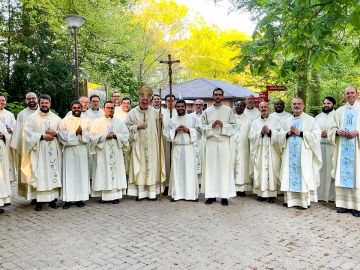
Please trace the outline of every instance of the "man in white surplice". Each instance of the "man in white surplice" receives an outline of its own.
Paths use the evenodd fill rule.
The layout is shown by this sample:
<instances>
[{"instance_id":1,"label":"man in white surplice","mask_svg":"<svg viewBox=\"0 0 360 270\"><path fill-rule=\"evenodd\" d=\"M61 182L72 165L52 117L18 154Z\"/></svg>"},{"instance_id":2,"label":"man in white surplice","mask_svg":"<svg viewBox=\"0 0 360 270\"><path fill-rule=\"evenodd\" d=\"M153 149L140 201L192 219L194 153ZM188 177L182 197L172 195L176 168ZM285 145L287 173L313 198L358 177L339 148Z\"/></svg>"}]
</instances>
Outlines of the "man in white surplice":
<instances>
[{"instance_id":1,"label":"man in white surplice","mask_svg":"<svg viewBox=\"0 0 360 270\"><path fill-rule=\"evenodd\" d=\"M9 163L8 148L6 145L10 143L10 135L7 131L7 129L4 123L0 121L0 214L4 213L4 209L2 207L10 203L11 189L10 179L9 174Z\"/></svg>"},{"instance_id":2,"label":"man in white surplice","mask_svg":"<svg viewBox=\"0 0 360 270\"><path fill-rule=\"evenodd\" d=\"M272 118L280 120L282 122L292 117L292 115L284 110L285 108L285 104L283 100L279 99L278 100L274 102L274 109L275 111L269 115L272 117Z\"/></svg>"},{"instance_id":3,"label":"man in white surplice","mask_svg":"<svg viewBox=\"0 0 360 270\"><path fill-rule=\"evenodd\" d=\"M25 179L26 183L30 184L35 191L35 198L36 200L35 211L43 211L43 202L49 202L49 206L54 209L58 207L57 202L61 185L61 151L57 136L60 119L56 114L50 111L51 99L49 95L41 95L39 98L39 110L32 114L25 123L25 148L26 150L24 159L21 165L21 169Z\"/></svg>"},{"instance_id":4,"label":"man in white surplice","mask_svg":"<svg viewBox=\"0 0 360 270\"><path fill-rule=\"evenodd\" d=\"M248 136L250 129L250 122L244 113L247 104L243 101L237 101L235 104L235 115L236 123L234 136L231 137L231 148L233 152L234 166L234 175L236 191L238 196L242 197L246 197L246 192L252 192L252 180L250 176L250 157L249 155L250 151L249 140Z\"/></svg>"},{"instance_id":5,"label":"man in white surplice","mask_svg":"<svg viewBox=\"0 0 360 270\"><path fill-rule=\"evenodd\" d=\"M321 130L313 117L303 112L304 108L304 101L300 98L294 98L292 101L292 110L294 115L283 123L278 139L279 144L282 149L282 164L280 172L281 191L284 191L284 205L290 207L296 206L300 209L303 210L309 207L311 201L317 202L317 188L320 183L319 171L322 165L321 150L320 146Z\"/></svg>"},{"instance_id":6,"label":"man in white surplice","mask_svg":"<svg viewBox=\"0 0 360 270\"><path fill-rule=\"evenodd\" d=\"M325 97L323 101L322 109L322 113L316 116L315 119L319 126L322 132L321 135L321 147L322 159L323 165L320 171L320 185L318 188L318 200L325 201L335 201L335 184L334 180L331 176L332 164L332 159L334 147L331 143L327 135L327 131L330 127L333 122L335 112L334 107L336 103L335 99L332 97Z\"/></svg>"},{"instance_id":7,"label":"man in white surplice","mask_svg":"<svg viewBox=\"0 0 360 270\"><path fill-rule=\"evenodd\" d=\"M0 121L6 126L8 134L12 137L14 130L16 126L16 122L15 117L13 113L5 109L6 103L7 103L7 99L3 93L0 93ZM8 167L10 180L11 182L16 180L16 176L15 167L16 159L15 154L10 147L10 143L6 144L9 161L9 169Z\"/></svg>"},{"instance_id":8,"label":"man in white surplice","mask_svg":"<svg viewBox=\"0 0 360 270\"><path fill-rule=\"evenodd\" d=\"M92 196L101 198L100 202L107 201L112 201L113 204L118 204L123 195L123 190L127 189L127 184L124 159L123 153L124 149L128 148L129 132L124 122L114 117L115 104L108 100L104 105L104 117L94 120L91 125L89 134L91 141L91 151L94 155L94 159L92 177Z\"/></svg>"},{"instance_id":9,"label":"man in white surplice","mask_svg":"<svg viewBox=\"0 0 360 270\"><path fill-rule=\"evenodd\" d=\"M86 117L92 120L99 119L97 118L101 118L104 116L104 112L102 108L98 107L100 106L100 98L98 95L94 94L92 95L91 95L89 99L90 101L90 109L87 110L85 114L86 114Z\"/></svg>"},{"instance_id":10,"label":"man in white surplice","mask_svg":"<svg viewBox=\"0 0 360 270\"><path fill-rule=\"evenodd\" d=\"M31 200L32 205L36 203L35 190L30 184L26 182L25 177L21 171L20 166L25 157L25 153L29 151L26 149L25 134L24 129L27 119L38 110L38 99L36 94L32 92L28 92L25 98L25 102L27 106L24 110L20 111L17 117L16 126L14 130L10 145L12 149L14 149L16 156L16 166L18 174L18 195L25 198L27 201Z\"/></svg>"},{"instance_id":11,"label":"man in white surplice","mask_svg":"<svg viewBox=\"0 0 360 270\"><path fill-rule=\"evenodd\" d=\"M201 184L202 174L202 166L203 152L203 148L204 140L202 135L202 131L201 131L199 140L195 142L194 143L195 152L196 160L196 168L198 176L199 182L199 184ZM200 124L203 113L204 103L204 101L200 99L196 99L194 103L194 112L190 114L193 118L194 117L199 120Z\"/></svg>"},{"instance_id":12,"label":"man in white surplice","mask_svg":"<svg viewBox=\"0 0 360 270\"><path fill-rule=\"evenodd\" d=\"M335 180L335 201L338 213L345 213L348 211L352 211L353 216L360 217L360 143L359 139L360 133L360 104L357 99L358 95L358 91L356 87L350 86L345 89L346 104L337 109L334 115L334 120L328 132L328 138L335 147L333 157L333 165L332 176Z\"/></svg>"},{"instance_id":13,"label":"man in white surplice","mask_svg":"<svg viewBox=\"0 0 360 270\"><path fill-rule=\"evenodd\" d=\"M124 97L121 101L121 105L117 111L116 113L115 111L114 117L115 117L123 121L125 121L127 115L131 109L131 99L128 97Z\"/></svg>"},{"instance_id":14,"label":"man in white surplice","mask_svg":"<svg viewBox=\"0 0 360 270\"><path fill-rule=\"evenodd\" d=\"M167 107L167 108L162 110L163 120L163 127L166 128L171 118L177 115L177 113L174 107L176 99L177 98L173 95L169 94L165 96L165 100ZM172 148L171 150L172 145L169 141L168 142L164 136L163 138L165 155L166 173L166 180L164 184L165 188L164 191L164 195L168 195L168 186L170 177L171 163L171 154Z\"/></svg>"},{"instance_id":15,"label":"man in white surplice","mask_svg":"<svg viewBox=\"0 0 360 270\"><path fill-rule=\"evenodd\" d=\"M165 162L163 148L160 149L161 153L161 161L160 159L159 144L159 140L162 140L162 134L159 127L159 112L150 105L150 101L152 96L152 91L150 87L143 85L138 90L139 105L129 112L126 122L130 132L130 144L131 148L130 157L129 180L128 195L135 196L137 201L147 198L150 200L157 200L156 195L160 193L159 183L165 181ZM160 176L160 161L162 169Z\"/></svg>"},{"instance_id":16,"label":"man in white surplice","mask_svg":"<svg viewBox=\"0 0 360 270\"><path fill-rule=\"evenodd\" d=\"M216 198L221 198L221 203L224 207L228 205L228 198L236 196L234 177L234 167L231 156L230 138L234 133L234 127L236 122L233 111L231 108L222 104L224 96L224 91L220 88L215 88L213 91L213 96L214 104L205 110L202 119L202 124L204 131L204 136L206 137L204 171L202 190L205 192L206 204L211 204L216 201Z\"/></svg>"},{"instance_id":17,"label":"man in white surplice","mask_svg":"<svg viewBox=\"0 0 360 270\"><path fill-rule=\"evenodd\" d=\"M245 116L249 119L250 123L251 122L255 120L260 117L260 113L259 111L255 106L255 99L253 95L247 95L246 98L245 103L246 101L246 108L244 111Z\"/></svg>"},{"instance_id":18,"label":"man in white surplice","mask_svg":"<svg viewBox=\"0 0 360 270\"><path fill-rule=\"evenodd\" d=\"M196 166L194 142L198 141L200 137L200 122L197 118L186 114L186 104L184 100L177 100L175 107L177 115L171 118L167 126L164 131L164 135L167 139L169 141L173 143L172 152L172 162L169 186L169 194L172 198L172 201L182 200L180 199L198 201L199 187Z\"/></svg>"},{"instance_id":19,"label":"man in white surplice","mask_svg":"<svg viewBox=\"0 0 360 270\"><path fill-rule=\"evenodd\" d=\"M275 203L275 199L277 196L277 189L279 178L279 172L281 165L280 155L278 155L276 137L276 128L278 124L278 119L275 119L269 116L269 108L267 102L260 102L259 107L261 117L254 121L251 125L249 134L250 144L250 155L254 169L253 192L258 196L257 201L263 201L267 199L269 203Z\"/></svg>"},{"instance_id":20,"label":"man in white surplice","mask_svg":"<svg viewBox=\"0 0 360 270\"><path fill-rule=\"evenodd\" d=\"M89 200L90 188L88 166L88 156L87 143L90 141L89 134L90 121L81 112L81 105L79 101L73 101L71 107L72 115L65 117L60 123L58 140L63 144L62 180L62 198L64 202L63 209L67 209L71 206L72 202L76 202L76 206L80 207L84 207L84 201Z\"/></svg>"}]
</instances>

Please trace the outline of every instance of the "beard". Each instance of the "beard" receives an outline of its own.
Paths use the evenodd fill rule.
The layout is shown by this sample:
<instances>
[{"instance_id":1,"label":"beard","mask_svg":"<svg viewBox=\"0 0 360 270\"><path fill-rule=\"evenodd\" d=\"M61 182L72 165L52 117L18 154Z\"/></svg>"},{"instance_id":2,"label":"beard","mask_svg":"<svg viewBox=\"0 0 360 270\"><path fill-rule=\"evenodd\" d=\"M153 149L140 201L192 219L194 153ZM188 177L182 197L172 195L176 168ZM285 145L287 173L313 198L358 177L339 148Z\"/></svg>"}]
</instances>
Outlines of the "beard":
<instances>
[{"instance_id":1,"label":"beard","mask_svg":"<svg viewBox=\"0 0 360 270\"><path fill-rule=\"evenodd\" d=\"M328 113L334 110L333 109L333 108L328 109L322 108L322 112L324 113Z\"/></svg>"},{"instance_id":2,"label":"beard","mask_svg":"<svg viewBox=\"0 0 360 270\"><path fill-rule=\"evenodd\" d=\"M178 110L177 112L179 116L181 116L185 115L185 110Z\"/></svg>"},{"instance_id":3,"label":"beard","mask_svg":"<svg viewBox=\"0 0 360 270\"><path fill-rule=\"evenodd\" d=\"M80 117L81 113L81 111L74 111L73 110L72 115L76 117Z\"/></svg>"},{"instance_id":4,"label":"beard","mask_svg":"<svg viewBox=\"0 0 360 270\"><path fill-rule=\"evenodd\" d=\"M45 107L41 107L40 110L40 111L44 113L48 113L50 109L50 108Z\"/></svg>"},{"instance_id":5,"label":"beard","mask_svg":"<svg viewBox=\"0 0 360 270\"><path fill-rule=\"evenodd\" d=\"M34 102L30 102L29 101L28 106L30 109L34 109L37 108L37 104Z\"/></svg>"},{"instance_id":6,"label":"beard","mask_svg":"<svg viewBox=\"0 0 360 270\"><path fill-rule=\"evenodd\" d=\"M276 113L282 113L284 110L284 108L275 108Z\"/></svg>"}]
</instances>

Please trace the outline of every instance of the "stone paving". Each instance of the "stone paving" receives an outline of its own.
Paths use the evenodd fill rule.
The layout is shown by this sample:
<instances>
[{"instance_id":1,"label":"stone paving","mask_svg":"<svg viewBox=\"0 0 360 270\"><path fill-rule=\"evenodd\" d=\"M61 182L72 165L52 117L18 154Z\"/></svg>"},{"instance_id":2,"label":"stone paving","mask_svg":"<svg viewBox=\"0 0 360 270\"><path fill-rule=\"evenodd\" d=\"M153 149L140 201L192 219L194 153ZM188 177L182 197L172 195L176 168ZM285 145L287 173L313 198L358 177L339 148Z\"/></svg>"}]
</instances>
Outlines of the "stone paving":
<instances>
[{"instance_id":1,"label":"stone paving","mask_svg":"<svg viewBox=\"0 0 360 270\"><path fill-rule=\"evenodd\" d=\"M359 240L360 219L348 214L337 214L332 203L317 203L307 210L288 209L282 206L282 197L275 205L264 202L257 202L254 197L232 198L228 207L224 207L217 203L210 206L204 204L203 198L198 202L178 202L172 203L166 198L161 201L152 202L148 201L135 202L133 198L123 199L119 205L107 204L100 204L93 198L83 209L74 206L67 210L60 208L56 210L46 207L43 212L35 212L28 202L16 198L0 217L0 269L168 269L360 269L360 249Z\"/></svg>"}]
</instances>

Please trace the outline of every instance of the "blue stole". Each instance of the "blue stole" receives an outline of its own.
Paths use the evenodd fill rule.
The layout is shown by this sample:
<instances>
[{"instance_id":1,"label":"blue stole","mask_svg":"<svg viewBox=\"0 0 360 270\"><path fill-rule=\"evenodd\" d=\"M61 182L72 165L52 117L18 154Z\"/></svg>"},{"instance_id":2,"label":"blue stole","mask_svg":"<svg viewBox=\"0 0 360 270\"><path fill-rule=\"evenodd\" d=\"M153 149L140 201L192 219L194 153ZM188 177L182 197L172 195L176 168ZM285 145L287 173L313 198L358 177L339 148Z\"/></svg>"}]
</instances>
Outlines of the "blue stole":
<instances>
[{"instance_id":1,"label":"blue stole","mask_svg":"<svg viewBox=\"0 0 360 270\"><path fill-rule=\"evenodd\" d=\"M353 188L354 186L355 160L354 162L355 146L356 138L349 139L345 137L341 137L340 141L341 145L340 162L340 187L349 188ZM352 131L356 129L357 117L357 110L350 107L346 109L344 117L344 121L342 129L346 131Z\"/></svg>"},{"instance_id":2,"label":"blue stole","mask_svg":"<svg viewBox=\"0 0 360 270\"><path fill-rule=\"evenodd\" d=\"M289 138L289 188L290 192L301 192L302 188L302 184L301 177L302 179L301 168L301 150L302 138L299 136L294 135L296 134L292 134ZM293 118L292 121L292 126L294 126L300 131L301 131L303 122L303 120L299 118Z\"/></svg>"}]
</instances>

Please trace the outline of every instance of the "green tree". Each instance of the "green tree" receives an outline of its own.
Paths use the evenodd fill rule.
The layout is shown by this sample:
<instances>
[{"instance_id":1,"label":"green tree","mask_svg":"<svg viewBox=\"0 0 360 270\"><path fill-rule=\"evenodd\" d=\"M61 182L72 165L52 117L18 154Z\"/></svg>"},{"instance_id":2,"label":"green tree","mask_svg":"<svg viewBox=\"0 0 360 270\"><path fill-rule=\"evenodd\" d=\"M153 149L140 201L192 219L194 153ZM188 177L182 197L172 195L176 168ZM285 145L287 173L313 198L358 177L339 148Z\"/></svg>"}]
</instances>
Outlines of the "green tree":
<instances>
[{"instance_id":1,"label":"green tree","mask_svg":"<svg viewBox=\"0 0 360 270\"><path fill-rule=\"evenodd\" d=\"M315 75L324 63L334 64L341 49L347 48L352 51L355 62L360 60L359 39L360 24L359 20L360 8L357 0L344 1L312 0L280 1L272 0L232 0L236 8L250 11L257 20L257 26L251 42L243 42L236 71L243 71L248 66L254 75L265 74L271 71L278 75L278 82L285 82L291 76L296 76L296 89L295 94L301 97L306 101L306 94L309 89L312 97L321 90L317 89L318 83L313 84L312 87L308 88L311 77L313 82L317 80Z\"/></svg>"}]
</instances>

